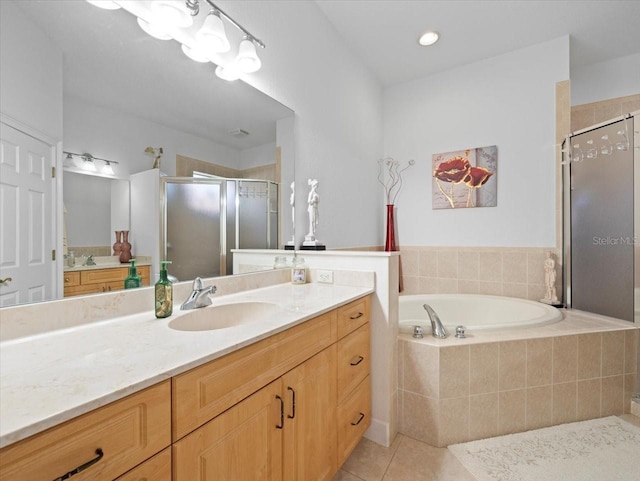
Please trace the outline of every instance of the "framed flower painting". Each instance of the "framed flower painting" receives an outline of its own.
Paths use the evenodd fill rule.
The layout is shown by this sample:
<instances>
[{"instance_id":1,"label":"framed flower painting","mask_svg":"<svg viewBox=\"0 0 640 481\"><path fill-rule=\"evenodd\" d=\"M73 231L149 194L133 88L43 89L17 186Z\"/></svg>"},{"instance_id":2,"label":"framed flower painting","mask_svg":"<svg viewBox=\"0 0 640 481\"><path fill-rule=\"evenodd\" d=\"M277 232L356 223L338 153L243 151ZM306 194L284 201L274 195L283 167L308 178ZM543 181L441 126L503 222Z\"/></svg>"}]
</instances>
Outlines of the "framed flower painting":
<instances>
[{"instance_id":1,"label":"framed flower painting","mask_svg":"<svg viewBox=\"0 0 640 481\"><path fill-rule=\"evenodd\" d=\"M432 160L433 170L432 209L443 209L477 207L492 207L497 205L497 146L492 146L438 154L433 155Z\"/></svg>"}]
</instances>

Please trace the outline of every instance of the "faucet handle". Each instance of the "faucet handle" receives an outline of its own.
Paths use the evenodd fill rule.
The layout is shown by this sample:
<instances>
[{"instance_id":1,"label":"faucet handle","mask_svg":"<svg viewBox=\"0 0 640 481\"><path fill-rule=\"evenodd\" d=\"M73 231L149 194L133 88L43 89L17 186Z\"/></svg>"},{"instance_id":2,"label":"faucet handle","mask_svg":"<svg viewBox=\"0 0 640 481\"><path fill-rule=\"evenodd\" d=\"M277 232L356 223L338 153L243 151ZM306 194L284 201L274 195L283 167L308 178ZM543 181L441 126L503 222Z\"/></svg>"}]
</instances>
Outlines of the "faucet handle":
<instances>
[{"instance_id":1,"label":"faucet handle","mask_svg":"<svg viewBox=\"0 0 640 481\"><path fill-rule=\"evenodd\" d=\"M456 328L455 338L466 338L465 332L466 328L464 325L458 325Z\"/></svg>"},{"instance_id":2,"label":"faucet handle","mask_svg":"<svg viewBox=\"0 0 640 481\"><path fill-rule=\"evenodd\" d=\"M200 277L196 277L193 282L193 289L194 291L199 290L197 291L202 290L202 281Z\"/></svg>"}]
</instances>

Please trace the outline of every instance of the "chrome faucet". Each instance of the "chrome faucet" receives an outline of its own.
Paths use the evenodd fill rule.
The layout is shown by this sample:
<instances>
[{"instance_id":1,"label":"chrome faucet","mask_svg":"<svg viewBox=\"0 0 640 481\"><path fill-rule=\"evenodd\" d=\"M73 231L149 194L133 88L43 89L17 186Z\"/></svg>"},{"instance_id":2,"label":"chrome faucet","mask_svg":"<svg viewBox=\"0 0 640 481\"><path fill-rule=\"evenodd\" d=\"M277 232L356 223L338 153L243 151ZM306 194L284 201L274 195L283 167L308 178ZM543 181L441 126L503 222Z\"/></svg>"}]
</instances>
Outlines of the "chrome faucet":
<instances>
[{"instance_id":1,"label":"chrome faucet","mask_svg":"<svg viewBox=\"0 0 640 481\"><path fill-rule=\"evenodd\" d=\"M448 335L448 333L435 311L427 304L423 304L423 307L426 311L428 315L431 322L432 332L432 336L438 338L446 338Z\"/></svg>"},{"instance_id":2,"label":"chrome faucet","mask_svg":"<svg viewBox=\"0 0 640 481\"><path fill-rule=\"evenodd\" d=\"M181 306L180 310L188 310L205 307L213 303L208 295L215 294L217 289L216 286L210 286L206 288L203 288L201 277L197 277L194 279L192 291L189 297Z\"/></svg>"}]
</instances>

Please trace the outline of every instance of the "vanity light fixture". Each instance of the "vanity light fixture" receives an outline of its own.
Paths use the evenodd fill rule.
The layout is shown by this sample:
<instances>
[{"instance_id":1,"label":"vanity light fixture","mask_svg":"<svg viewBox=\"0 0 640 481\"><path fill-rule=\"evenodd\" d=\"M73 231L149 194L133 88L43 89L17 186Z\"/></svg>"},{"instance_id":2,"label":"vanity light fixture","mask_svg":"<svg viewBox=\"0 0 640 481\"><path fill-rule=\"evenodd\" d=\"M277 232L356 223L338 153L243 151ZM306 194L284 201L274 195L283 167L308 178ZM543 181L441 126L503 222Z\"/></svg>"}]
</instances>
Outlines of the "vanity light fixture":
<instances>
[{"instance_id":1,"label":"vanity light fixture","mask_svg":"<svg viewBox=\"0 0 640 481\"><path fill-rule=\"evenodd\" d=\"M210 49L212 52L219 53L229 52L230 48L230 43L226 35L223 23L218 10L214 8L210 11L201 27L196 34L196 40L203 48Z\"/></svg>"},{"instance_id":2,"label":"vanity light fixture","mask_svg":"<svg viewBox=\"0 0 640 481\"><path fill-rule=\"evenodd\" d=\"M108 10L116 10L122 8L117 4L111 0L87 0L88 2L89 3L97 7Z\"/></svg>"},{"instance_id":3,"label":"vanity light fixture","mask_svg":"<svg viewBox=\"0 0 640 481\"><path fill-rule=\"evenodd\" d=\"M66 151L62 152L66 154L65 163L69 168L74 166L88 172L97 173L96 161L104 162L105 164L101 170L101 173L105 175L112 176L116 175L111 164L118 164L118 162L110 160L95 157L89 153L84 153L80 154Z\"/></svg>"},{"instance_id":4,"label":"vanity light fixture","mask_svg":"<svg viewBox=\"0 0 640 481\"><path fill-rule=\"evenodd\" d=\"M224 80L231 81L238 80L240 76L240 71L232 64L223 67L220 65L216 67L215 72L216 76Z\"/></svg>"},{"instance_id":5,"label":"vanity light fixture","mask_svg":"<svg viewBox=\"0 0 640 481\"><path fill-rule=\"evenodd\" d=\"M192 60L201 63L206 63L210 62L210 59L202 53L201 49L195 48L190 47L182 43L182 50L184 54Z\"/></svg>"},{"instance_id":6,"label":"vanity light fixture","mask_svg":"<svg viewBox=\"0 0 640 481\"><path fill-rule=\"evenodd\" d=\"M153 37L160 40L170 40L173 38L168 34L160 27L155 23L150 23L143 19L138 17L137 22L138 24L144 32Z\"/></svg>"},{"instance_id":7,"label":"vanity light fixture","mask_svg":"<svg viewBox=\"0 0 640 481\"><path fill-rule=\"evenodd\" d=\"M104 167L102 169L102 173L106 175L113 176L115 175L115 173L110 161L106 161L106 163Z\"/></svg>"},{"instance_id":8,"label":"vanity light fixture","mask_svg":"<svg viewBox=\"0 0 640 481\"><path fill-rule=\"evenodd\" d=\"M196 0L188 0L184 1L178 0L152 0L150 7L154 17L154 21L168 30L171 28L185 28L190 27L193 23L193 16L197 15L199 11L199 2Z\"/></svg>"},{"instance_id":9,"label":"vanity light fixture","mask_svg":"<svg viewBox=\"0 0 640 481\"><path fill-rule=\"evenodd\" d=\"M428 31L424 33L419 37L418 42L421 46L429 46L434 44L438 41L439 37L438 33L434 31Z\"/></svg>"},{"instance_id":10,"label":"vanity light fixture","mask_svg":"<svg viewBox=\"0 0 640 481\"><path fill-rule=\"evenodd\" d=\"M252 73L258 71L261 67L261 62L256 51L255 45L250 37L245 35L242 41L240 42L238 54L236 58L236 62L240 70L245 73Z\"/></svg>"}]
</instances>

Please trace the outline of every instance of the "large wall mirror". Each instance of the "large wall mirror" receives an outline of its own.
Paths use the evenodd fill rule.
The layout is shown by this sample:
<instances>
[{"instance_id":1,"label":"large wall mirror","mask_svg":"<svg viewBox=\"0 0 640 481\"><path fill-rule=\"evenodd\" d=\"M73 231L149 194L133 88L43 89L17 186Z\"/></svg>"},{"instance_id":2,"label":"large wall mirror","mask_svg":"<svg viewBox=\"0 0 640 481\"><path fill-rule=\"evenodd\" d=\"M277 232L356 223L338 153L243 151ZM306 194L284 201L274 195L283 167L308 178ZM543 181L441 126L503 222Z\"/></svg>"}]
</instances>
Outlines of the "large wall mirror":
<instances>
[{"instance_id":1,"label":"large wall mirror","mask_svg":"<svg viewBox=\"0 0 640 481\"><path fill-rule=\"evenodd\" d=\"M293 111L240 80L229 82L216 77L214 63L196 63L184 55L177 41L162 41L151 37L141 30L132 14L122 9L113 11L100 9L84 1L74 0L23 1L3 0L3 25L15 23L37 29L62 52L62 140L59 156L63 166L62 192L57 192L63 221L55 236L66 236L66 248L74 250L76 265L89 255L111 257L115 231L128 230L135 257L152 258L151 283L154 279L157 253L135 248L142 237L131 225L130 180L133 176L153 170L159 147L162 151L157 171L159 177L188 177L204 174L218 177L264 180L278 185L278 234L276 247L280 247L293 236L289 201L290 185L294 178ZM3 45L2 69L6 70L5 53L14 59L11 68L15 69L15 57L24 54L24 65L34 62L24 41ZM98 174L84 172L81 155L87 153L110 162L114 174L103 174L99 171L107 164L101 160L94 161ZM45 295L19 299L18 304L52 299L60 295ZM41 122L39 118L19 118L22 124L38 129ZM195 23L200 24L209 10L202 8ZM158 182L157 208L161 210L161 186ZM62 272L57 272L58 280L62 285ZM24 28L24 37L31 33Z\"/></svg>"}]
</instances>

